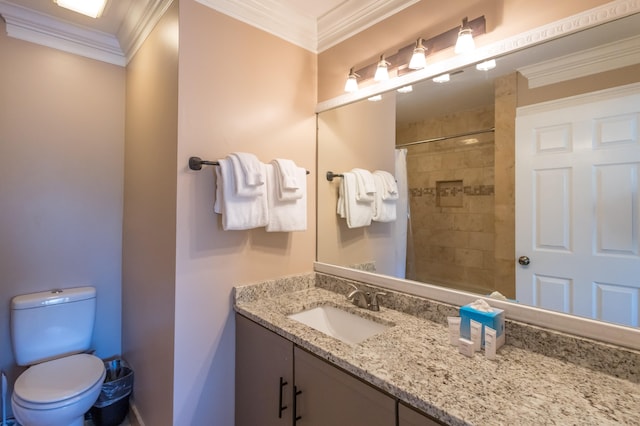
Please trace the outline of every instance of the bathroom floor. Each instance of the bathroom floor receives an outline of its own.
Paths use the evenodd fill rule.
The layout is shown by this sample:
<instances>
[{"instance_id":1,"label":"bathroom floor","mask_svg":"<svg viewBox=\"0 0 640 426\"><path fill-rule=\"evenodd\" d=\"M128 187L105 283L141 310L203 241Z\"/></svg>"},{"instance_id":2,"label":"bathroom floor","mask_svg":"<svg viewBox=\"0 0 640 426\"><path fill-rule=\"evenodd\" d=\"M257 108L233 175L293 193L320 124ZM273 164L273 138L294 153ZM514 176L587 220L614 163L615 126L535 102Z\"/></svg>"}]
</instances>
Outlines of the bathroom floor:
<instances>
[{"instance_id":1,"label":"bathroom floor","mask_svg":"<svg viewBox=\"0 0 640 426\"><path fill-rule=\"evenodd\" d=\"M118 426L131 426L131 424L128 418L128 417ZM92 420L88 419L89 420L85 420L84 425L85 426L95 426L94 422Z\"/></svg>"}]
</instances>

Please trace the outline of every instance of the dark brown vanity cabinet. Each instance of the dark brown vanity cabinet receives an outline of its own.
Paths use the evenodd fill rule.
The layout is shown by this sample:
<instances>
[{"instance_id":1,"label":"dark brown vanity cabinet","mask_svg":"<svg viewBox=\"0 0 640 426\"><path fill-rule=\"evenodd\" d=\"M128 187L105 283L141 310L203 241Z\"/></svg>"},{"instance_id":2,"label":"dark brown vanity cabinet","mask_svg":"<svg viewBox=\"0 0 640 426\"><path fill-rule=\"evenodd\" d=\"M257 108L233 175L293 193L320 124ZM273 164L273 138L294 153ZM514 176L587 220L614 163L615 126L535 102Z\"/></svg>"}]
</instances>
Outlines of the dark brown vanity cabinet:
<instances>
[{"instance_id":1,"label":"dark brown vanity cabinet","mask_svg":"<svg viewBox=\"0 0 640 426\"><path fill-rule=\"evenodd\" d=\"M236 313L236 382L235 405L236 426L277 425L318 426L336 425L363 426L396 426L396 400L298 347L291 342Z\"/></svg>"},{"instance_id":2,"label":"dark brown vanity cabinet","mask_svg":"<svg viewBox=\"0 0 640 426\"><path fill-rule=\"evenodd\" d=\"M240 315L236 314L236 355L235 378L235 426L254 426L258 425L269 426L292 426L293 398L293 343Z\"/></svg>"},{"instance_id":3,"label":"dark brown vanity cabinet","mask_svg":"<svg viewBox=\"0 0 640 426\"><path fill-rule=\"evenodd\" d=\"M408 406L402 403L398 403L398 426L439 426L440 424L419 412Z\"/></svg>"}]
</instances>

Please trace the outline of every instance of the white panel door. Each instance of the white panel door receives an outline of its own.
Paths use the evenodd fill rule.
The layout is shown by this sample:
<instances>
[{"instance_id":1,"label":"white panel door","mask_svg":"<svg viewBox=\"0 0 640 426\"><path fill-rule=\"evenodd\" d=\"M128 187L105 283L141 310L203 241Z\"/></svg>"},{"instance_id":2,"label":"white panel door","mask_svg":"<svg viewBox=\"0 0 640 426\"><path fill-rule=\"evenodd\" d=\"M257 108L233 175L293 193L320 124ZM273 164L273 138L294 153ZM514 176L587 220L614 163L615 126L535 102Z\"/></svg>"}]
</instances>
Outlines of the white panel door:
<instances>
[{"instance_id":1,"label":"white panel door","mask_svg":"<svg viewBox=\"0 0 640 426\"><path fill-rule=\"evenodd\" d=\"M530 263L516 265L516 297L520 302L539 307L632 326L638 326L638 305L640 301L640 200L638 192L638 177L640 170L640 88L633 86L626 90L605 91L517 109L516 125L516 259L527 257Z\"/></svg>"}]
</instances>

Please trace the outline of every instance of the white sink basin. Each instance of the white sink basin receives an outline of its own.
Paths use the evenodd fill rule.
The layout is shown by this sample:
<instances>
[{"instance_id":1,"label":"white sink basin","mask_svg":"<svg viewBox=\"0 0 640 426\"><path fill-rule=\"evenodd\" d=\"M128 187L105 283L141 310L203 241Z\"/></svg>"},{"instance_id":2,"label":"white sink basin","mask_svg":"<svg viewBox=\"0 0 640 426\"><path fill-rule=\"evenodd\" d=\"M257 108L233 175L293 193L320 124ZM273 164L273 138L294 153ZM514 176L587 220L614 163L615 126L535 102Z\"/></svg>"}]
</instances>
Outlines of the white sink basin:
<instances>
[{"instance_id":1,"label":"white sink basin","mask_svg":"<svg viewBox=\"0 0 640 426\"><path fill-rule=\"evenodd\" d=\"M390 326L378 323L340 309L330 306L320 306L304 311L290 315L288 317L349 344L358 344L366 339L383 331Z\"/></svg>"}]
</instances>

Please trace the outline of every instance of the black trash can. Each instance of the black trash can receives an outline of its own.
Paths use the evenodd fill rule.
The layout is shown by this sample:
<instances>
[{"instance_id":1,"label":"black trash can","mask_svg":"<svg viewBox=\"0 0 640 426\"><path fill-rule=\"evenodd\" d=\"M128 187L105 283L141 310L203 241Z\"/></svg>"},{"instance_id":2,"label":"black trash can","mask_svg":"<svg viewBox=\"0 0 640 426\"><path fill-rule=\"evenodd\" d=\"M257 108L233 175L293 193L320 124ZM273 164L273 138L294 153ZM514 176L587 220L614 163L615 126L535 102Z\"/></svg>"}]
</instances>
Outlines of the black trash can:
<instances>
[{"instance_id":1,"label":"black trash can","mask_svg":"<svg viewBox=\"0 0 640 426\"><path fill-rule=\"evenodd\" d=\"M105 362L106 375L100 395L90 410L91 418L95 426L118 426L124 421L129 409L129 397L133 389L133 381L134 375L132 370L126 364L124 360L118 359Z\"/></svg>"}]
</instances>

